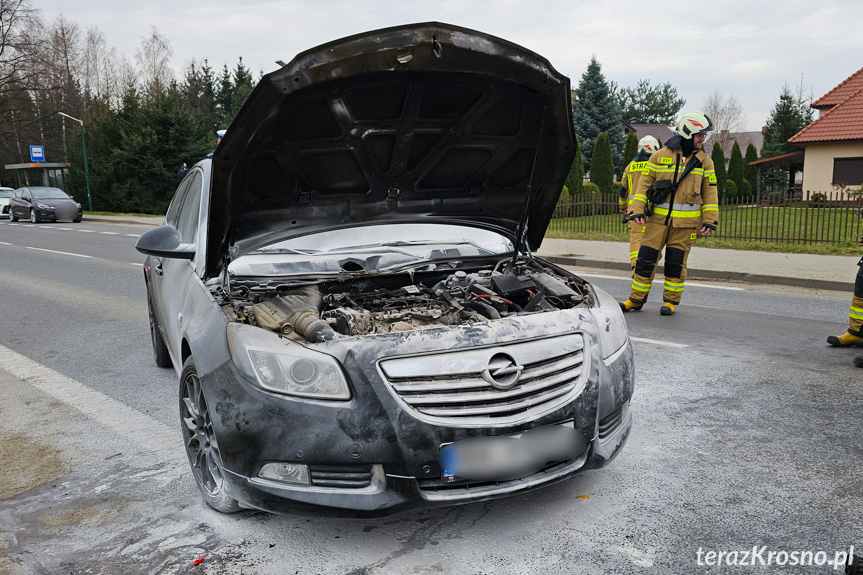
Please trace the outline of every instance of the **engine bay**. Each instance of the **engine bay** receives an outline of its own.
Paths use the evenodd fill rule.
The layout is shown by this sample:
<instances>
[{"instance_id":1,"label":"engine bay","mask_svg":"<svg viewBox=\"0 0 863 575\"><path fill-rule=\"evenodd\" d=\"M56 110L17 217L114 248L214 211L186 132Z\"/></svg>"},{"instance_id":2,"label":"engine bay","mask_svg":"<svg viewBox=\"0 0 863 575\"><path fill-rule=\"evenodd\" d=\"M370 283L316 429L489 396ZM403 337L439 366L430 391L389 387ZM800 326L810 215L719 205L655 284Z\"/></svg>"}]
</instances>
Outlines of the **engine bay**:
<instances>
[{"instance_id":1,"label":"engine bay","mask_svg":"<svg viewBox=\"0 0 863 575\"><path fill-rule=\"evenodd\" d=\"M231 276L227 289L222 284L212 290L215 298L229 319L270 330L298 342L320 342L340 338L464 325L495 320L516 315L538 313L591 305L592 292L583 280L542 265L533 259L511 267L509 261L501 260L495 265L404 272L333 280L320 279L304 282Z\"/></svg>"}]
</instances>

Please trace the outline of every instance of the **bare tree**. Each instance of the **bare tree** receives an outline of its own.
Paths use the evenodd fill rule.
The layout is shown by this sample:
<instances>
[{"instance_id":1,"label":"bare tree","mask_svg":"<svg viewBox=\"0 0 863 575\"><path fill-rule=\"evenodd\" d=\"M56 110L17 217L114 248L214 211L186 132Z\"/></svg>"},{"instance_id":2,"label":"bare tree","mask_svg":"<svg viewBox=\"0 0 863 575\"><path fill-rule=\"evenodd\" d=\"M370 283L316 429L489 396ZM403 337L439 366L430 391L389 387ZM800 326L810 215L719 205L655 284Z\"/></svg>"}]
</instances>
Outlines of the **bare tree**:
<instances>
[{"instance_id":1,"label":"bare tree","mask_svg":"<svg viewBox=\"0 0 863 575\"><path fill-rule=\"evenodd\" d=\"M705 99L701 110L710 117L714 125L715 134L724 151L730 141L729 133L741 131L745 124L745 116L742 107L733 94L725 97L717 89Z\"/></svg>"},{"instance_id":2,"label":"bare tree","mask_svg":"<svg viewBox=\"0 0 863 575\"><path fill-rule=\"evenodd\" d=\"M136 59L144 85L147 90L157 90L166 85L173 79L173 73L169 65L169 61L173 51L168 40L158 32L157 28L153 26L149 37L144 39L136 54Z\"/></svg>"}]
</instances>

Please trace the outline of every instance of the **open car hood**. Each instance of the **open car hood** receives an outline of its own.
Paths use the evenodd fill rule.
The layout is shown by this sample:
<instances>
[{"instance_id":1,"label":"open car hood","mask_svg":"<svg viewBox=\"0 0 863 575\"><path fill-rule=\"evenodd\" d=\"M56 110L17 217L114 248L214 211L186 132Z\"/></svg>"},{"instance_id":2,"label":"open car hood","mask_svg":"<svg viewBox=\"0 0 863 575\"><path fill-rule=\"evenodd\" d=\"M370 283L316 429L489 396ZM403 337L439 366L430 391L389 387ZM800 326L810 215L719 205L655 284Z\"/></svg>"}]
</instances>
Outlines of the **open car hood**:
<instances>
[{"instance_id":1,"label":"open car hood","mask_svg":"<svg viewBox=\"0 0 863 575\"><path fill-rule=\"evenodd\" d=\"M253 249L280 240L326 230L371 224L412 222L462 224L498 231L520 246L517 236L525 218L527 244L535 250L540 244L576 151L571 112L569 79L557 72L545 58L505 40L447 24L425 23L375 31L344 38L301 53L281 69L262 78L230 126L213 157L206 274L215 276L227 252L231 260Z\"/></svg>"}]
</instances>

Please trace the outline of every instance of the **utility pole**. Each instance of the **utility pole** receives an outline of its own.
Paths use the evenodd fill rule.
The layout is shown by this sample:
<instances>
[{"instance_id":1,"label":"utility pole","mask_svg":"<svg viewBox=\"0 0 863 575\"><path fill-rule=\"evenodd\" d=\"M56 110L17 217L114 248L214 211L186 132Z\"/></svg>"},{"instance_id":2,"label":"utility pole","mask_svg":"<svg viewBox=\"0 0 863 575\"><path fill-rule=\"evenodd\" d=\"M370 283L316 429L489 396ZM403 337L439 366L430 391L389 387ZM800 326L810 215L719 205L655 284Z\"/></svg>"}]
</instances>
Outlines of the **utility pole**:
<instances>
[{"instance_id":1,"label":"utility pole","mask_svg":"<svg viewBox=\"0 0 863 575\"><path fill-rule=\"evenodd\" d=\"M81 127L84 165L85 169L85 177L87 189L89 211L93 211L92 197L90 184L87 152L83 121L62 112L58 112L59 115L70 119L79 123Z\"/></svg>"}]
</instances>

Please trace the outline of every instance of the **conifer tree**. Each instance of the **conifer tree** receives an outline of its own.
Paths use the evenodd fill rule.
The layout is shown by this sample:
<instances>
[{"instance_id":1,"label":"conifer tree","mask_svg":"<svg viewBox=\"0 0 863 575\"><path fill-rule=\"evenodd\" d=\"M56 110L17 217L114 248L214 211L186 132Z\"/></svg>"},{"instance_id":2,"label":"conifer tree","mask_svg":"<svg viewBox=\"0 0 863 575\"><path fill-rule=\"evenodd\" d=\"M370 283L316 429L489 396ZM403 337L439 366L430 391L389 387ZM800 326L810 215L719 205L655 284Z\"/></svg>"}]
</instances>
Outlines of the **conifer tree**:
<instances>
[{"instance_id":1,"label":"conifer tree","mask_svg":"<svg viewBox=\"0 0 863 575\"><path fill-rule=\"evenodd\" d=\"M584 170L583 157L581 149L580 140L576 140L576 154L567 177L565 184L569 191L571 197L574 198L582 193L584 174Z\"/></svg>"},{"instance_id":2,"label":"conifer tree","mask_svg":"<svg viewBox=\"0 0 863 575\"><path fill-rule=\"evenodd\" d=\"M629 132L628 136L627 136L624 150L622 163L619 168L618 173L622 174L624 170L636 155L638 147L638 138L635 132Z\"/></svg>"},{"instance_id":3,"label":"conifer tree","mask_svg":"<svg viewBox=\"0 0 863 575\"><path fill-rule=\"evenodd\" d=\"M728 171L728 179L734 182L738 191L743 188L744 172L744 167L743 158L738 144L735 140L729 160Z\"/></svg>"},{"instance_id":4,"label":"conifer tree","mask_svg":"<svg viewBox=\"0 0 863 575\"><path fill-rule=\"evenodd\" d=\"M719 198L724 198L726 193L726 188L725 184L727 179L727 175L724 152L718 141L715 141L712 150L711 157L714 163L717 182L717 190Z\"/></svg>"},{"instance_id":5,"label":"conifer tree","mask_svg":"<svg viewBox=\"0 0 863 575\"><path fill-rule=\"evenodd\" d=\"M592 156L593 160L590 171L590 182L596 184L602 194L614 193L614 169L612 159L612 148L609 136L604 131L596 137Z\"/></svg>"},{"instance_id":6,"label":"conifer tree","mask_svg":"<svg viewBox=\"0 0 863 575\"><path fill-rule=\"evenodd\" d=\"M748 180L753 187L757 184L757 166L750 165L750 162L758 160L758 154L755 146L750 142L746 150L744 165L744 179Z\"/></svg>"},{"instance_id":7,"label":"conifer tree","mask_svg":"<svg viewBox=\"0 0 863 575\"><path fill-rule=\"evenodd\" d=\"M624 145L623 126L620 120L620 113L611 87L601 72L601 65L594 56L580 80L572 104L575 131L581 141L585 167L590 170L592 165L592 151L598 135L602 132L608 133L612 150L612 172L614 166L621 164Z\"/></svg>"}]
</instances>

